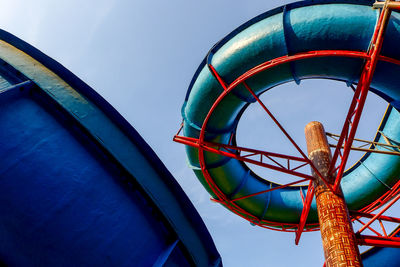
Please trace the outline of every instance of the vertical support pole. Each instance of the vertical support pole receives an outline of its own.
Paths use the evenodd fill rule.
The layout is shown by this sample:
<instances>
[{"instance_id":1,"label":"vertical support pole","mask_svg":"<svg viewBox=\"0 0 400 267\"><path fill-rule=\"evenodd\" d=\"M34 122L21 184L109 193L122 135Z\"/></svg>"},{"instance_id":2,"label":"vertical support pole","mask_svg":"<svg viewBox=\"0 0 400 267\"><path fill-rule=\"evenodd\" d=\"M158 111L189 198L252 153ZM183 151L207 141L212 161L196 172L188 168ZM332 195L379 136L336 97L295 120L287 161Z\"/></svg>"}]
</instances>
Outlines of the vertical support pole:
<instances>
[{"instance_id":1,"label":"vertical support pole","mask_svg":"<svg viewBox=\"0 0 400 267\"><path fill-rule=\"evenodd\" d=\"M324 253L327 267L338 266L362 266L362 264L356 240L345 201L340 187L336 194L327 188L324 183L314 171L313 172L316 201ZM331 152L329 147L324 129L322 124L314 121L309 123L305 128L305 133L307 145L308 156L316 168L329 184L334 184L336 175L334 174L329 175L329 170L331 159Z\"/></svg>"}]
</instances>

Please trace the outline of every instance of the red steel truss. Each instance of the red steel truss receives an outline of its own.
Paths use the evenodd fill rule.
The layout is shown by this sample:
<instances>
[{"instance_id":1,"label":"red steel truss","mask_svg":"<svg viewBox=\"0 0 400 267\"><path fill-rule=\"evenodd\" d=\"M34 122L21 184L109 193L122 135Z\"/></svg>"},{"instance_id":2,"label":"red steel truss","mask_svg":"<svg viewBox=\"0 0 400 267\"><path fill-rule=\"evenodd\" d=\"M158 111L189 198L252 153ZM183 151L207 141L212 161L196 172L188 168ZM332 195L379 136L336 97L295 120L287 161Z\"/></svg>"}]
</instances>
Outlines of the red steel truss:
<instances>
[{"instance_id":1,"label":"red steel truss","mask_svg":"<svg viewBox=\"0 0 400 267\"><path fill-rule=\"evenodd\" d=\"M383 8L376 26L370 47L367 53L368 56L363 69L346 118L342 130L338 143L333 155L330 169L331 175L337 170L337 174L334 186L334 191L337 191L344 172L347 161L354 138L363 109L376 66L379 59L379 55L383 44L384 34L391 12L388 8ZM338 156L340 156L341 160L339 166L335 168L335 166ZM344 148L342 155L338 154L343 144Z\"/></svg>"},{"instance_id":2,"label":"red steel truss","mask_svg":"<svg viewBox=\"0 0 400 267\"><path fill-rule=\"evenodd\" d=\"M226 83L214 67L210 63L208 67L224 90L215 101L203 122L199 138L186 137L179 135L182 127L174 137L173 141L197 148L199 153L199 159L200 167L207 183L216 197L213 201L222 204L239 216L249 221L253 224L269 229L296 233L295 244L299 242L302 232L319 230L318 224L306 225L306 221L314 195L314 189L312 185L313 177L300 171L304 166L309 165L333 192L337 192L346 166L347 161L352 145L375 69L378 61L384 61L400 65L400 60L395 59L380 55L386 26L392 9L400 9L400 3L388 0L384 3L376 3L375 7L382 8L380 16L373 35L370 47L367 52L340 50L322 50L306 52L279 57L265 62L247 71L238 77L230 84ZM331 173L337 172L334 187L330 186L276 118L247 84L246 80L261 72L279 65L300 60L318 57L342 57L359 58L365 61L364 66L338 140L330 168ZM221 101L238 85L243 85L249 92L290 142L300 156L293 156L236 146L231 144L224 144L205 141L205 130L211 116ZM288 174L302 179L235 199L229 199L215 183L213 178L208 171L205 165L204 151L214 153ZM273 222L256 217L235 204L236 201L293 185L306 182L310 182L306 196L300 191L303 202L303 208L299 224L294 224ZM384 215L382 214L400 198L400 181L387 192L374 202L359 211L350 211L351 219L358 222L363 226L356 233L358 245L381 246L400 247L400 237L394 237L400 232L400 228L388 236L383 222L400 223L400 219ZM381 229L376 230L372 227L373 222L379 222ZM360 234L366 229L370 230L375 236ZM370 213L382 207L385 207L376 214ZM365 224L360 218L366 218L371 219ZM286 160L286 164L282 164L282 160Z\"/></svg>"}]
</instances>

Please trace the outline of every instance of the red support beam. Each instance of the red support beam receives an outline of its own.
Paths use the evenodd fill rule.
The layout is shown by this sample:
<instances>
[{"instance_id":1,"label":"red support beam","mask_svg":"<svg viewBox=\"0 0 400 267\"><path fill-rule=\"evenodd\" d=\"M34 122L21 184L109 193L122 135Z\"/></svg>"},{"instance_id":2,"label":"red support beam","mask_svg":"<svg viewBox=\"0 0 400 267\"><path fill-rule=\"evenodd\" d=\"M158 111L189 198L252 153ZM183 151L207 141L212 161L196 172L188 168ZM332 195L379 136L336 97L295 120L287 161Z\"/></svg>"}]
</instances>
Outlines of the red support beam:
<instances>
[{"instance_id":1,"label":"red support beam","mask_svg":"<svg viewBox=\"0 0 400 267\"><path fill-rule=\"evenodd\" d=\"M244 82L243 83L243 84L245 87L251 94L261 106L263 109L269 116L281 131L285 136L291 143L301 155L304 159L308 159L307 157L297 144L293 139L288 133L285 129L275 117L264 104L249 86Z\"/></svg>"},{"instance_id":2,"label":"red support beam","mask_svg":"<svg viewBox=\"0 0 400 267\"><path fill-rule=\"evenodd\" d=\"M244 82L243 83L243 84L246 88L261 106L285 136L291 143L301 155L310 165L312 169L326 185L326 186L332 190L331 186L319 172L319 171L308 158L305 154L300 148L294 140L288 133L285 129L259 98L249 86ZM307 214L308 216L308 211Z\"/></svg>"},{"instance_id":3,"label":"red support beam","mask_svg":"<svg viewBox=\"0 0 400 267\"><path fill-rule=\"evenodd\" d=\"M395 196L400 193L400 179L396 184L392 186L391 190L389 190L379 198L367 206L360 210L358 211L360 212L369 213L374 211L381 207L385 204L391 199Z\"/></svg>"},{"instance_id":4,"label":"red support beam","mask_svg":"<svg viewBox=\"0 0 400 267\"><path fill-rule=\"evenodd\" d=\"M276 190L291 186L296 184L304 182L310 180L308 179L303 179L294 182L282 185L266 190L265 190L255 193L244 196L230 200L232 202L238 201L241 200L248 198L265 193L267 193Z\"/></svg>"},{"instance_id":5,"label":"red support beam","mask_svg":"<svg viewBox=\"0 0 400 267\"><path fill-rule=\"evenodd\" d=\"M298 228L296 232L295 240L295 244L298 245L300 239L305 227L307 218L310 210L312 201L314 197L315 189L315 188L312 183L312 181L310 181L310 183L308 187L308 191L306 195L306 199L305 199L302 211Z\"/></svg>"},{"instance_id":6,"label":"red support beam","mask_svg":"<svg viewBox=\"0 0 400 267\"><path fill-rule=\"evenodd\" d=\"M360 245L372 246L381 247L387 247L400 248L400 237L381 237L365 235L360 235L362 236L356 236L357 244Z\"/></svg>"},{"instance_id":7,"label":"red support beam","mask_svg":"<svg viewBox=\"0 0 400 267\"><path fill-rule=\"evenodd\" d=\"M385 6L382 10L372 39L372 44L368 52L368 57L361 74L361 76L358 84L351 104L336 148L332 160L330 167L330 173L334 173L337 159L342 145L344 145L343 156L342 156L333 188L335 192L337 192L344 172L347 161L355 135L369 89L377 63L379 60L379 56L383 43L384 35L391 11L386 8L386 1Z\"/></svg>"},{"instance_id":8,"label":"red support beam","mask_svg":"<svg viewBox=\"0 0 400 267\"><path fill-rule=\"evenodd\" d=\"M368 229L372 232L378 236L382 236L381 234L370 226L367 226L367 230ZM364 225L366 224L359 219L356 219L356 222L357 220L360 224Z\"/></svg>"},{"instance_id":9,"label":"red support beam","mask_svg":"<svg viewBox=\"0 0 400 267\"><path fill-rule=\"evenodd\" d=\"M305 160L301 158L280 154L239 147L228 145L214 143L208 142L204 142L200 143L198 139L183 137L175 137L175 141L180 143L198 148L205 151L236 159L245 162L253 164L292 175L310 180L314 179L313 177L307 174L291 170L286 168L279 164L276 164L273 159L272 162L277 165L274 165L263 162L261 157L260 160L255 160L250 158L246 155L243 156L238 153L228 152L229 150L240 151L245 151L255 153L251 156L259 155L271 158L272 157L276 157L288 159L295 161L304 162ZM225 149L226 151L221 150Z\"/></svg>"},{"instance_id":10,"label":"red support beam","mask_svg":"<svg viewBox=\"0 0 400 267\"><path fill-rule=\"evenodd\" d=\"M350 215L353 217L360 218L358 217L373 218L378 216L375 214L368 213L356 211L349 211ZM394 217L381 215L380 217L379 215L379 220L388 221L388 222L399 223L400 225L400 218L396 218Z\"/></svg>"},{"instance_id":11,"label":"red support beam","mask_svg":"<svg viewBox=\"0 0 400 267\"><path fill-rule=\"evenodd\" d=\"M376 214L362 227L357 231L357 233L361 233L362 232L370 225L375 221L378 219L381 219L382 214L386 211L395 203L400 199L400 194L399 194L389 202L380 212Z\"/></svg>"}]
</instances>

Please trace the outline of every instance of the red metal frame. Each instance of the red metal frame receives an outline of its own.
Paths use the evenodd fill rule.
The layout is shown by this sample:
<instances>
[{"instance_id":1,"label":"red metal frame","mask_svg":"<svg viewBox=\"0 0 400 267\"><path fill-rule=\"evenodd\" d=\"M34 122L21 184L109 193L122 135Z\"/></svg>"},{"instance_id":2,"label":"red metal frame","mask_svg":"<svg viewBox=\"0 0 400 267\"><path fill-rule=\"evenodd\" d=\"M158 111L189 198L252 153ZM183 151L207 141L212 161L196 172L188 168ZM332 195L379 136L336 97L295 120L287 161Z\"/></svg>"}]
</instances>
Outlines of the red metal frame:
<instances>
[{"instance_id":1,"label":"red metal frame","mask_svg":"<svg viewBox=\"0 0 400 267\"><path fill-rule=\"evenodd\" d=\"M253 149L217 143L209 142L205 141L200 144L196 138L178 136L174 140L177 142L194 147L203 149L205 151L236 159L241 161L246 162L267 168L300 177L306 180L310 180L315 179L311 176L303 173L293 171L308 164L308 161L302 158L269 152ZM274 158L288 159L288 162L293 161L297 161L303 163L303 164L291 169L289 163L287 168L276 160ZM269 164L263 161L264 157L272 163L274 164ZM245 155L241 155L241 152L246 152L249 153ZM253 160L251 157L257 158Z\"/></svg>"},{"instance_id":2,"label":"red metal frame","mask_svg":"<svg viewBox=\"0 0 400 267\"><path fill-rule=\"evenodd\" d=\"M400 247L400 237L394 237L400 230L394 232L389 235L387 235L383 222L391 222L400 223L400 218L396 218L388 216L384 216L383 213L387 211L390 207L400 199L400 194L397 194L394 198L387 203L377 214L366 213L360 212L352 212L355 219L359 221L363 226L355 233L360 244L364 245L368 243L368 245L379 246L396 247ZM372 222L373 223L375 222L378 221L382 231L383 235L376 230L371 227ZM362 235L360 234L367 229L373 232L377 236L372 236ZM362 217L371 219L365 223L358 219Z\"/></svg>"},{"instance_id":3,"label":"red metal frame","mask_svg":"<svg viewBox=\"0 0 400 267\"><path fill-rule=\"evenodd\" d=\"M386 3L380 15L372 40L370 48L367 52L340 50L325 50L313 51L284 56L267 61L247 71L228 85L213 66L209 64L209 68L224 90L211 107L202 125L199 138L195 138L180 136L178 131L173 141L198 148L200 166L206 181L216 197L213 201L222 204L235 213L256 225L269 229L296 233L295 243L298 244L302 232L318 230L318 224L312 224L306 225L306 221L314 194L314 188L312 184L313 177L307 174L295 171L304 166L309 165L322 179L333 192L337 192L361 115L376 66L378 60L400 65L400 60L395 59L380 55L386 24L391 12ZM338 169L334 186L332 188L316 169L306 155L299 147L280 123L248 85L245 81L258 73L282 64L315 57L347 57L365 59L365 64L345 121L342 130L340 138L334 153L330 170L332 174ZM228 144L213 143L205 141L205 130L209 120L219 103L235 88L242 83L299 153L301 157L286 155L230 145L231 139ZM234 199L229 199L216 184L206 168L204 154L206 152L214 153L296 176L304 179ZM310 181L305 199L301 189L300 193L303 200L303 208L299 224L292 224L274 222L259 218L249 213L236 204L236 201L300 183ZM359 245L393 246L400 247L400 238L394 237L400 229L388 237L381 221L386 221L400 223L400 219L384 216L382 211L375 215L369 213L387 204L390 206L400 198L400 180L393 188L371 204L359 211L351 211L352 219L364 224L357 234ZM370 230L378 236L364 236L359 234L365 229L371 229L371 223L378 220L382 228L383 236L376 230ZM294 168L290 168L290 161L302 163ZM286 167L276 159L287 159L288 163ZM363 217L370 218L370 222L364 223L359 219ZM335 167L339 157L341 160L339 166ZM344 146L343 155L340 149Z\"/></svg>"},{"instance_id":4,"label":"red metal frame","mask_svg":"<svg viewBox=\"0 0 400 267\"><path fill-rule=\"evenodd\" d=\"M310 182L307 193L305 201L303 201L303 208L298 228L296 232L295 239L295 244L298 245L300 238L304 230L305 224L306 226L306 222L311 206L312 200L314 196L315 190L315 188L312 182Z\"/></svg>"},{"instance_id":5,"label":"red metal frame","mask_svg":"<svg viewBox=\"0 0 400 267\"><path fill-rule=\"evenodd\" d=\"M330 173L333 174L338 169L334 186L334 191L337 192L342 178L350 151L355 135L369 89L377 63L379 59L379 55L383 44L384 34L390 14L390 10L386 8L383 8L376 27L374 33L366 61L363 69L347 115L341 133L338 143L333 155L330 167ZM342 144L344 147L343 153L341 156L341 163L336 169L335 166Z\"/></svg>"},{"instance_id":6,"label":"red metal frame","mask_svg":"<svg viewBox=\"0 0 400 267\"><path fill-rule=\"evenodd\" d=\"M370 213L380 208L381 207L391 199L397 195L400 194L400 179L391 189L384 194L378 199L367 206L361 209L360 212L369 213Z\"/></svg>"}]
</instances>

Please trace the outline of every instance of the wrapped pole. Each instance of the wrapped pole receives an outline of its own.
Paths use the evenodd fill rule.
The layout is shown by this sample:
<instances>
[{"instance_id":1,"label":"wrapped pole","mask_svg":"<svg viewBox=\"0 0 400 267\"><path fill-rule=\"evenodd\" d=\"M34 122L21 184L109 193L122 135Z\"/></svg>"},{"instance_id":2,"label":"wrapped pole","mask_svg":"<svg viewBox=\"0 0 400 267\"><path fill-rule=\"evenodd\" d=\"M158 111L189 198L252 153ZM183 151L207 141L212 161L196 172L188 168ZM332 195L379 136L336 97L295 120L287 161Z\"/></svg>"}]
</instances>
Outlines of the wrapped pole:
<instances>
[{"instance_id":1,"label":"wrapped pole","mask_svg":"<svg viewBox=\"0 0 400 267\"><path fill-rule=\"evenodd\" d=\"M314 184L317 208L324 253L327 267L336 266L362 266L359 252L347 207L340 187L337 194L329 190L317 174L313 171L312 175L315 179ZM336 174L328 175L331 158L331 153L323 126L321 123L315 121L309 123L305 128L305 133L309 158L319 172L329 183L333 185L335 181Z\"/></svg>"}]
</instances>

